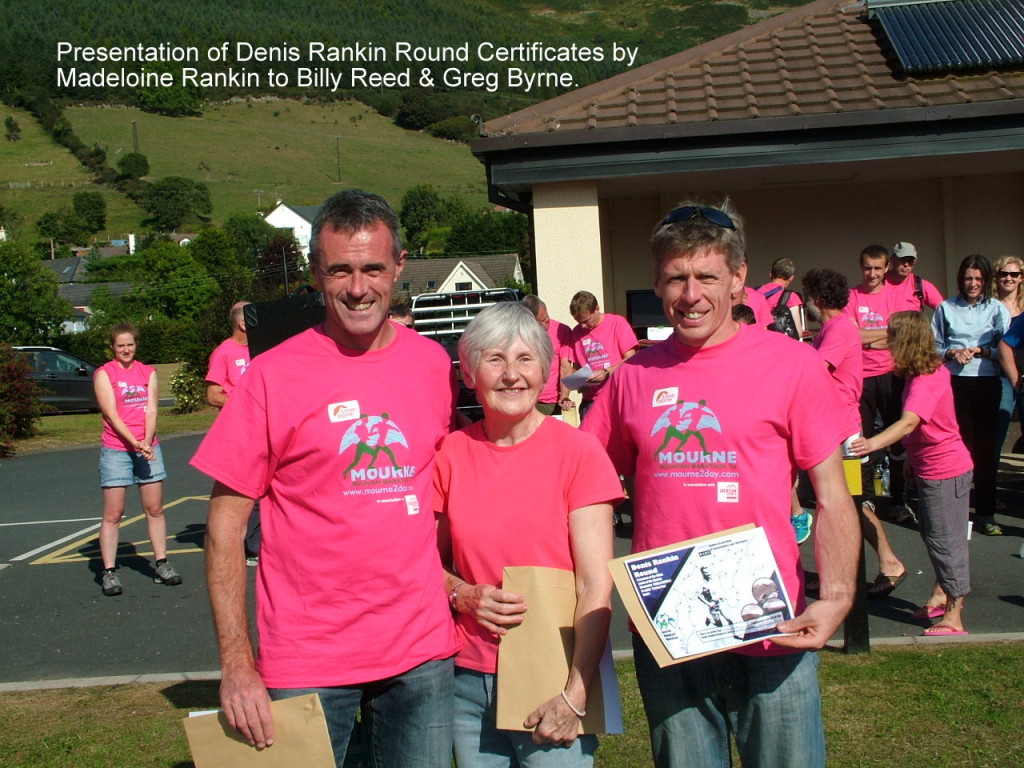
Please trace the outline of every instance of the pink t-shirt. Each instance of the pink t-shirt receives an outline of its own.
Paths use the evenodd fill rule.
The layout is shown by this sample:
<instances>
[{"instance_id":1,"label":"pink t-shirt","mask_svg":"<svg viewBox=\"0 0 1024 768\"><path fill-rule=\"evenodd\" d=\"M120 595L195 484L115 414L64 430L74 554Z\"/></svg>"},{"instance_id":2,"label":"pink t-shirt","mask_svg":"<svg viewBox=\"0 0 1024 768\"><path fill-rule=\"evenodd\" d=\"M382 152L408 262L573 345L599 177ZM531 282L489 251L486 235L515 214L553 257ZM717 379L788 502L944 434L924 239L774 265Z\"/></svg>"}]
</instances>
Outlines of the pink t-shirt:
<instances>
[{"instance_id":1,"label":"pink t-shirt","mask_svg":"<svg viewBox=\"0 0 1024 768\"><path fill-rule=\"evenodd\" d=\"M744 286L745 296L745 302L753 311L755 316L756 324L765 327L772 323L774 319L767 301L764 296L755 289L748 286Z\"/></svg>"},{"instance_id":2,"label":"pink t-shirt","mask_svg":"<svg viewBox=\"0 0 1024 768\"><path fill-rule=\"evenodd\" d=\"M955 414L949 369L943 366L931 374L907 377L903 397L903 410L916 414L921 420L919 426L902 440L912 468L917 476L930 480L941 480L957 477L973 468L973 461L962 440Z\"/></svg>"},{"instance_id":3,"label":"pink t-shirt","mask_svg":"<svg viewBox=\"0 0 1024 768\"><path fill-rule=\"evenodd\" d=\"M441 346L411 330L396 328L397 336L385 349L356 354L340 347L317 327L298 334L255 358L191 461L193 466L247 497L261 499L262 541L257 579L258 669L268 687L313 687L364 683L400 674L426 661L451 657L459 647L445 593L432 512L434 456L452 421L456 392L452 363Z\"/></svg>"},{"instance_id":4,"label":"pink t-shirt","mask_svg":"<svg viewBox=\"0 0 1024 768\"><path fill-rule=\"evenodd\" d=\"M134 359L130 368L126 369L115 360L111 360L98 368L93 377L101 370L106 373L114 392L117 414L135 438L141 441L145 438L145 422L148 405L150 379L155 369ZM123 440L105 419L101 445L105 447L122 451L135 451L134 447ZM158 442L154 434L153 446Z\"/></svg>"},{"instance_id":5,"label":"pink t-shirt","mask_svg":"<svg viewBox=\"0 0 1024 768\"><path fill-rule=\"evenodd\" d=\"M582 429L594 433L608 451L618 472L635 476L633 552L651 549L750 523L764 527L785 584L800 613L805 605L800 555L790 520L790 495L798 469L810 469L828 458L846 436L845 424L835 417L845 408L819 356L812 348L760 327L741 325L737 333L721 344L696 350L681 344L674 336L640 352L622 365L584 420ZM745 647L740 652L762 655L788 652L766 642Z\"/></svg>"},{"instance_id":6,"label":"pink t-shirt","mask_svg":"<svg viewBox=\"0 0 1024 768\"><path fill-rule=\"evenodd\" d=\"M249 347L228 338L215 348L210 357L208 371L204 380L221 386L225 395L230 396L250 363Z\"/></svg>"},{"instance_id":7,"label":"pink t-shirt","mask_svg":"<svg viewBox=\"0 0 1024 768\"><path fill-rule=\"evenodd\" d=\"M434 510L449 517L455 570L467 583L501 585L504 567L529 565L575 570L569 538L569 512L596 503L614 503L622 498L621 484L609 458L596 439L556 419L546 418L534 434L515 446L496 446L485 438L481 421L447 437L437 456ZM463 647L456 659L456 665L486 673L496 673L498 640L472 617L458 613L456 623Z\"/></svg>"},{"instance_id":8,"label":"pink t-shirt","mask_svg":"<svg viewBox=\"0 0 1024 768\"><path fill-rule=\"evenodd\" d=\"M884 283L877 293L865 293L858 287L851 289L848 302L843 312L852 317L858 329L871 330L887 330L889 317L894 313L906 308L898 295ZM887 373L893 371L893 362L891 354L888 349L867 349L861 346L864 378Z\"/></svg>"},{"instance_id":9,"label":"pink t-shirt","mask_svg":"<svg viewBox=\"0 0 1024 768\"><path fill-rule=\"evenodd\" d=\"M922 307L921 300L916 296L915 280L913 274L906 278L900 283L893 282L891 271L885 275L885 285L896 294L898 307L895 311L920 311ZM935 310L942 301L943 297L936 287L929 281L922 279L922 291L924 299L923 305Z\"/></svg>"},{"instance_id":10,"label":"pink t-shirt","mask_svg":"<svg viewBox=\"0 0 1024 768\"><path fill-rule=\"evenodd\" d=\"M859 433L862 427L859 407L859 403L863 387L863 364L860 335L847 314L839 314L824 323L811 344L819 353L830 367L830 372L846 407L847 417L847 437Z\"/></svg>"},{"instance_id":11,"label":"pink t-shirt","mask_svg":"<svg viewBox=\"0 0 1024 768\"><path fill-rule=\"evenodd\" d=\"M572 331L573 360L580 367L588 365L595 371L610 368L619 364L626 353L638 347L640 342L624 317L615 314L605 313L600 324L590 331L578 325ZM582 390L583 399L593 400L609 380L605 381L595 385L589 385Z\"/></svg>"},{"instance_id":12,"label":"pink t-shirt","mask_svg":"<svg viewBox=\"0 0 1024 768\"><path fill-rule=\"evenodd\" d=\"M552 344L554 355L552 360L551 371L539 398L539 403L557 403L559 398L560 362L562 358L569 356L569 352L565 351L572 346L572 331L568 326L553 319L550 319L547 332Z\"/></svg>"},{"instance_id":13,"label":"pink t-shirt","mask_svg":"<svg viewBox=\"0 0 1024 768\"><path fill-rule=\"evenodd\" d=\"M795 291L782 287L778 283L770 282L756 288L757 290L766 300L769 310L773 310L778 304L784 292L789 290L789 294L787 298L787 306L790 308L803 305L801 297ZM768 295L770 291L772 295Z\"/></svg>"}]
</instances>

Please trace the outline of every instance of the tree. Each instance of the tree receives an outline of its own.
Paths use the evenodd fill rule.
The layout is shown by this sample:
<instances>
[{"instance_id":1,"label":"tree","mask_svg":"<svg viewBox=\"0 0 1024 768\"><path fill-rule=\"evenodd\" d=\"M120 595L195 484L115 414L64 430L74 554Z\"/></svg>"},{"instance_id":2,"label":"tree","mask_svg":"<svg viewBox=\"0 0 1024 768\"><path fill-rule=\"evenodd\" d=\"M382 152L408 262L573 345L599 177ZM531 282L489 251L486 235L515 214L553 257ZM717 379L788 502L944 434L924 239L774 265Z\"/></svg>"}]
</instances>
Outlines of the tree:
<instances>
[{"instance_id":1,"label":"tree","mask_svg":"<svg viewBox=\"0 0 1024 768\"><path fill-rule=\"evenodd\" d=\"M212 213L212 205L207 185L189 178L170 176L162 179L152 184L143 198L143 207L151 215L150 222L157 228L166 231L176 230L187 222L194 223Z\"/></svg>"},{"instance_id":2,"label":"tree","mask_svg":"<svg viewBox=\"0 0 1024 768\"><path fill-rule=\"evenodd\" d=\"M71 315L71 305L59 297L56 275L45 266L27 245L12 241L0 242L0 305L4 308L0 315L0 341L16 345L48 344L59 334L61 323Z\"/></svg>"},{"instance_id":3,"label":"tree","mask_svg":"<svg viewBox=\"0 0 1024 768\"><path fill-rule=\"evenodd\" d=\"M188 248L166 241L157 241L140 253L124 259L126 271L138 285L135 290L121 298L120 312L133 319L142 320L160 316L170 319L194 320L221 291L219 284L190 253Z\"/></svg>"},{"instance_id":4,"label":"tree","mask_svg":"<svg viewBox=\"0 0 1024 768\"><path fill-rule=\"evenodd\" d=\"M83 221L93 234L105 228L106 223L106 201L99 192L91 191L83 191L75 194L72 202L74 211Z\"/></svg>"},{"instance_id":5,"label":"tree","mask_svg":"<svg viewBox=\"0 0 1024 768\"><path fill-rule=\"evenodd\" d=\"M122 178L136 180L148 175L150 170L148 160L144 154L132 152L124 155L117 160L117 166Z\"/></svg>"},{"instance_id":6,"label":"tree","mask_svg":"<svg viewBox=\"0 0 1024 768\"><path fill-rule=\"evenodd\" d=\"M470 213L465 202L458 195L444 198L429 184L418 184L407 190L401 201L399 219L406 231L407 246L410 251L430 248L430 234L438 229L452 226L457 221Z\"/></svg>"},{"instance_id":7,"label":"tree","mask_svg":"<svg viewBox=\"0 0 1024 768\"><path fill-rule=\"evenodd\" d=\"M528 236L528 221L524 215L511 212L479 212L462 217L453 226L448 241L448 252L453 253L474 253L504 251L524 252Z\"/></svg>"},{"instance_id":8,"label":"tree","mask_svg":"<svg viewBox=\"0 0 1024 768\"><path fill-rule=\"evenodd\" d=\"M42 237L60 244L82 244L86 242L93 231L82 217L68 206L55 211L44 213L37 222L36 226L39 233Z\"/></svg>"},{"instance_id":9,"label":"tree","mask_svg":"<svg viewBox=\"0 0 1024 768\"><path fill-rule=\"evenodd\" d=\"M400 205L399 219L404 228L409 248L419 248L418 240L421 234L429 228L438 224L442 213L442 203L441 196L431 184L418 184L408 189L402 198Z\"/></svg>"},{"instance_id":10,"label":"tree","mask_svg":"<svg viewBox=\"0 0 1024 768\"><path fill-rule=\"evenodd\" d=\"M13 116L8 116L5 121L6 135L7 140L11 142L15 142L20 140L21 128Z\"/></svg>"}]
</instances>

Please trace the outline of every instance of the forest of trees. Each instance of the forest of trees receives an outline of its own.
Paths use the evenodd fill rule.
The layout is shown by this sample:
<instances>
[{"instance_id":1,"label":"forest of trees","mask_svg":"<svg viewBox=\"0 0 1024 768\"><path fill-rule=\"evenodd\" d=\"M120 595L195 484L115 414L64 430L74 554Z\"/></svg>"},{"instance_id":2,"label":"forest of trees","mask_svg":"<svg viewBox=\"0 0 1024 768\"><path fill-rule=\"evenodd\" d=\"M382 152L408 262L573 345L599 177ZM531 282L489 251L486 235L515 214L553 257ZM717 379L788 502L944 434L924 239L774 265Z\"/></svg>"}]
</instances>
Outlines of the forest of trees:
<instances>
[{"instance_id":1,"label":"forest of trees","mask_svg":"<svg viewBox=\"0 0 1024 768\"><path fill-rule=\"evenodd\" d=\"M57 67L72 67L90 73L102 67L138 69L139 65L57 58L57 40L80 46L195 46L202 52L204 69L245 66L232 60L216 65L204 61L207 48L228 42L281 48L290 44L304 49L311 40L334 46L372 43L392 49L397 40L425 46L454 46L485 41L504 46L537 41L556 46L584 45L609 47L614 42L639 48L637 65L668 55L745 26L753 21L750 11L779 11L798 2L683 0L669 7L655 0L641 0L621 5L592 0L549 0L542 6L528 0L382 0L372 3L336 2L326 14L323 4L309 0L241 0L230 4L211 0L171 0L157 4L128 0L69 0L53 6L30 0L9 0L0 6L0 48L18 54L0 58L0 101L17 106L28 105L41 89L50 98L126 103L166 114L197 114L206 100L240 95L228 89L174 88L113 89L90 87L58 87ZM406 127L417 129L433 126L439 136L452 131L450 138L468 138L464 120L457 129L446 119L477 114L488 119L554 95L552 88L532 91L529 95L455 89L446 92L441 87L433 90L427 107L413 95L403 103L406 89L387 88L332 92L326 88L283 89L279 95L319 98L359 98ZM607 59L601 62L574 62L570 68L578 84L587 84L621 71L623 65ZM507 64L473 62L466 66L481 71L501 71ZM181 64L147 64L147 70L176 72ZM272 65L279 71L292 73L301 63L282 61ZM373 64L382 71L408 65L391 62ZM551 70L552 64L523 64L525 69Z\"/></svg>"}]
</instances>

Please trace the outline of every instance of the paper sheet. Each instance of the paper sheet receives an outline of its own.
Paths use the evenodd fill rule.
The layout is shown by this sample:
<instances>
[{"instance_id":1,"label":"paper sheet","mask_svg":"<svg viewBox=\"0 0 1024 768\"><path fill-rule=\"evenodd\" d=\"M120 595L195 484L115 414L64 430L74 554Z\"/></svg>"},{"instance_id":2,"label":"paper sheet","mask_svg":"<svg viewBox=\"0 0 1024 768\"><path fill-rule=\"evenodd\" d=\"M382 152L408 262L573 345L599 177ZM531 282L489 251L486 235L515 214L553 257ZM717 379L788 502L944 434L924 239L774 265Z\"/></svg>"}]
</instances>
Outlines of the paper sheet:
<instances>
[{"instance_id":1,"label":"paper sheet","mask_svg":"<svg viewBox=\"0 0 1024 768\"><path fill-rule=\"evenodd\" d=\"M261 750L251 746L239 733L229 726L225 715L221 712L185 718L184 725L191 752L196 768L293 768L336 768L324 713L317 694L302 696L271 702L276 740L272 746Z\"/></svg>"},{"instance_id":2,"label":"paper sheet","mask_svg":"<svg viewBox=\"0 0 1024 768\"><path fill-rule=\"evenodd\" d=\"M561 693L568 676L573 650L573 626L576 603L575 576L571 571L539 567L510 567L504 569L502 588L525 595L529 607L523 622L503 636L499 649L497 684L497 726L502 729L524 731L523 720L542 703ZM585 708L587 714L581 723L580 733L623 733L623 727L619 691L611 654L610 642L606 642L605 651Z\"/></svg>"},{"instance_id":3,"label":"paper sheet","mask_svg":"<svg viewBox=\"0 0 1024 768\"><path fill-rule=\"evenodd\" d=\"M776 624L793 617L794 610L763 529L748 525L680 543L614 559L609 564L619 594L636 628L661 667L701 656L757 642L781 634L774 628Z\"/></svg>"},{"instance_id":4,"label":"paper sheet","mask_svg":"<svg viewBox=\"0 0 1024 768\"><path fill-rule=\"evenodd\" d=\"M561 381L564 386L573 391L578 391L587 385L587 380L595 373L588 364L573 373L562 378Z\"/></svg>"}]
</instances>

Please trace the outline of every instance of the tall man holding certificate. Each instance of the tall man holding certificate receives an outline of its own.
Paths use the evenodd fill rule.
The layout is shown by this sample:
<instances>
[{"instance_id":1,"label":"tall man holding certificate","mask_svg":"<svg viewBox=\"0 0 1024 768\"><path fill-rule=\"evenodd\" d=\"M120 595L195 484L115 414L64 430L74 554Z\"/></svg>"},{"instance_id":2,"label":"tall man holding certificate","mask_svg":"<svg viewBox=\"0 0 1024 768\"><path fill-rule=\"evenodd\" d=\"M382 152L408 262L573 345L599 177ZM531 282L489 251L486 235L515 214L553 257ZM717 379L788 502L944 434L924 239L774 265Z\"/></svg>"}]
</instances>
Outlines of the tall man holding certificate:
<instances>
[{"instance_id":1,"label":"tall man holding certificate","mask_svg":"<svg viewBox=\"0 0 1024 768\"><path fill-rule=\"evenodd\" d=\"M300 333L255 358L191 462L216 480L210 502L206 544L208 585L219 644L222 673L221 702L228 722L256 747L271 746L275 735L269 701L317 692L323 706L337 766L342 768L354 719L361 706L372 713L371 748L376 765L410 768L449 768L452 745L454 655L458 646L436 548L432 476L436 448L452 424L456 392L452 364L440 345L388 320L393 290L405 263L396 214L382 198L359 190L347 190L330 197L314 219L310 246L311 266L325 303L325 323ZM241 548L247 519L256 498L261 498L263 535L256 593L259 653L254 656L246 613L246 572Z\"/></svg>"},{"instance_id":2,"label":"tall man holding certificate","mask_svg":"<svg viewBox=\"0 0 1024 768\"><path fill-rule=\"evenodd\" d=\"M735 733L744 766L824 767L825 752L815 654L839 627L852 603L860 537L857 516L843 476L840 447L845 431L844 409L826 369L811 348L757 326L740 326L731 317L731 296L742 290L746 279L744 224L727 202L720 208L685 203L667 215L655 229L651 240L656 291L675 330L671 337L624 362L582 427L600 437L620 473L635 476L633 549L635 553L753 523L765 531L787 591L796 601L796 617L776 626L785 636L661 668L638 635L634 637L636 671L650 727L655 764L661 768L729 765L729 733ZM803 573L789 518L791 489L798 469L808 471L819 504L815 554L821 579L820 600L807 606L803 598Z\"/></svg>"}]
</instances>

